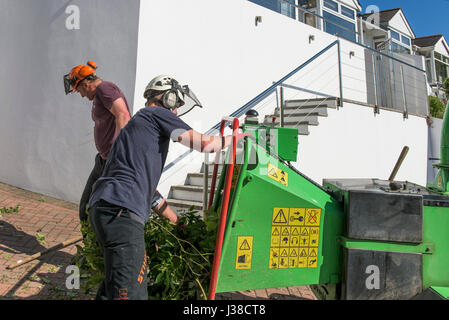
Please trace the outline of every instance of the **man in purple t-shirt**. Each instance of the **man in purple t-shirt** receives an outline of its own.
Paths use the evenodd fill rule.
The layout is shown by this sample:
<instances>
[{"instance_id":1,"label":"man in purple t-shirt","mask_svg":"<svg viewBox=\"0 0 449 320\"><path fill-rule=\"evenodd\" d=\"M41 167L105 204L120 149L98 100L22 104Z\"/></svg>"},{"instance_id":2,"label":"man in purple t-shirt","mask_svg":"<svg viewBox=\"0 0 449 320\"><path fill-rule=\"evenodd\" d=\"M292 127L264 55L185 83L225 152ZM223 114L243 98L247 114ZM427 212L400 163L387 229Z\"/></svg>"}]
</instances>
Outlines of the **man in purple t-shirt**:
<instances>
[{"instance_id":1,"label":"man in purple t-shirt","mask_svg":"<svg viewBox=\"0 0 449 320\"><path fill-rule=\"evenodd\" d=\"M68 75L64 76L65 94L72 92L79 92L81 96L93 101L92 108L92 119L94 122L94 137L95 143L98 153L95 158L95 165L88 179L81 197L79 209L79 216L81 221L87 221L86 209L92 190L92 186L102 174L110 150L121 129L127 124L130 119L130 113L128 104L125 96L118 86L111 82L104 81L96 75L97 64L90 60L86 65L81 65L74 67ZM160 214L167 210L172 217L177 217L156 189L155 194L153 198L152 209Z\"/></svg>"}]
</instances>

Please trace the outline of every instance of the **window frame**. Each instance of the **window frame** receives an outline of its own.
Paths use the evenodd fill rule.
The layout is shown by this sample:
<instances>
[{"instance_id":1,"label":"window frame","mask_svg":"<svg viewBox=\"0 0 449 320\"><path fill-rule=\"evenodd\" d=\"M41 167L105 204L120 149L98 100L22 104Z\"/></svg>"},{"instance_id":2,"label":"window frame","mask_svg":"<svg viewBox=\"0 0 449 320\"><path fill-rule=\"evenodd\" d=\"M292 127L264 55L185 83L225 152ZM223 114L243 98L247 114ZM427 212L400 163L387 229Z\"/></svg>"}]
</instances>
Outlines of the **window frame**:
<instances>
[{"instance_id":1,"label":"window frame","mask_svg":"<svg viewBox=\"0 0 449 320\"><path fill-rule=\"evenodd\" d=\"M323 9L325 8L333 11L339 13L339 3L333 0L323 0ZM332 7L325 5L328 3L330 3L335 4L336 8L335 10L333 7Z\"/></svg>"},{"instance_id":2,"label":"window frame","mask_svg":"<svg viewBox=\"0 0 449 320\"><path fill-rule=\"evenodd\" d=\"M327 10L324 10L324 7L323 10L323 17L325 17L325 13L329 14L346 21L354 25L354 39L350 39L353 41L357 41L357 24L355 20L356 19L351 19L345 16L341 16L334 13ZM323 21L323 31L329 34L333 34L331 33L326 31L326 25L329 24L330 24L335 27L344 27L337 24L326 21L330 19L327 19ZM344 29L343 28L344 31L349 32L351 31ZM337 35L343 38L346 38L339 35Z\"/></svg>"},{"instance_id":3,"label":"window frame","mask_svg":"<svg viewBox=\"0 0 449 320\"><path fill-rule=\"evenodd\" d=\"M340 4L340 14L344 16L353 20L355 20L355 10L351 9L351 8L346 6L342 4ZM350 16L344 13L343 14L343 9L348 10L346 11L351 11L352 15Z\"/></svg>"}]
</instances>

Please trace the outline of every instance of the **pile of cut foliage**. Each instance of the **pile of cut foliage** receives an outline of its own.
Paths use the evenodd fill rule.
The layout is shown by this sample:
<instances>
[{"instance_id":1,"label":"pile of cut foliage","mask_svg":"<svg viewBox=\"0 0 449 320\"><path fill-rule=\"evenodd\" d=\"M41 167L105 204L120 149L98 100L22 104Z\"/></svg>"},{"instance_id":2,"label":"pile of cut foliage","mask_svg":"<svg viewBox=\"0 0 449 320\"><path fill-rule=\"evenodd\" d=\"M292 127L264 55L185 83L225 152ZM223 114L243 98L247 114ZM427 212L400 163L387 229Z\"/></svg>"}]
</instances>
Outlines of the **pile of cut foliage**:
<instances>
[{"instance_id":1,"label":"pile of cut foliage","mask_svg":"<svg viewBox=\"0 0 449 320\"><path fill-rule=\"evenodd\" d=\"M218 215L214 212L206 212L204 220L192 208L187 212L182 214L179 224L186 228L179 227L167 220L152 213L145 227L145 238L149 269L148 278L148 293L149 299L168 300L206 299L207 295L213 258L218 220ZM86 292L96 289L104 277L104 267L102 254L94 233L88 222L82 224L82 231L85 236L83 242L84 246L78 246L78 256L85 257L78 260L77 264L80 268L83 277L88 279L82 284Z\"/></svg>"}]
</instances>

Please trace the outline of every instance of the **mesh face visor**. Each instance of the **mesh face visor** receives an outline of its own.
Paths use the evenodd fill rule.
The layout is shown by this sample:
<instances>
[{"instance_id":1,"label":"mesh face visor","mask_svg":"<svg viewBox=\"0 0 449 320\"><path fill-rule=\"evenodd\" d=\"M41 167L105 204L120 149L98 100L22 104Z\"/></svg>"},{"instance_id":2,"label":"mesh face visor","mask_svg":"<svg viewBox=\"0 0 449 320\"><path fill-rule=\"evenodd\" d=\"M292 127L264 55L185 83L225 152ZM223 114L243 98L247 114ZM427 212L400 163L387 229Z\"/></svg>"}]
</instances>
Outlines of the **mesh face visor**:
<instances>
[{"instance_id":1,"label":"mesh face visor","mask_svg":"<svg viewBox=\"0 0 449 320\"><path fill-rule=\"evenodd\" d=\"M63 78L64 84L65 94L67 95L73 91L72 86L75 82L74 79L70 79L70 77L68 73L66 76L65 74Z\"/></svg>"},{"instance_id":2,"label":"mesh face visor","mask_svg":"<svg viewBox=\"0 0 449 320\"><path fill-rule=\"evenodd\" d=\"M188 86L189 85L185 85L181 87L181 89L184 94L184 98L185 104L182 106L178 108L178 116L180 117L186 114L192 110L197 106L201 108L202 108L202 104L193 92Z\"/></svg>"}]
</instances>

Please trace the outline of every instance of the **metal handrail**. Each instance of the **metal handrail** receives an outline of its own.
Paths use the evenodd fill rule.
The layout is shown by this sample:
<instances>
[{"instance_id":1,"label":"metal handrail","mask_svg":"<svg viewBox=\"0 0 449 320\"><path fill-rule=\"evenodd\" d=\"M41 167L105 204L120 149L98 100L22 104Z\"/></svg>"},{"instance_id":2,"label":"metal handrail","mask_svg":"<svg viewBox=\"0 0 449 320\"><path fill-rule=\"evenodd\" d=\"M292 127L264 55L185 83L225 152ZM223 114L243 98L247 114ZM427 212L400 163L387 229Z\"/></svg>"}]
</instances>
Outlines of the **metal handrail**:
<instances>
[{"instance_id":1,"label":"metal handrail","mask_svg":"<svg viewBox=\"0 0 449 320\"><path fill-rule=\"evenodd\" d=\"M330 44L326 47L313 56L305 62L283 77L279 80L275 82L269 87L254 98L235 111L228 116L238 118L243 115L246 111L250 110L255 105L263 100L267 97L288 79L304 68L315 60L334 46L336 45L340 46L340 40L336 40ZM187 156L194 150L190 149L165 166L162 172L163 173L165 172ZM220 128L221 122L219 122L207 131L206 130L205 134L209 135L213 133ZM340 73L340 79L341 77L341 71ZM341 102L343 99L341 96Z\"/></svg>"}]
</instances>

